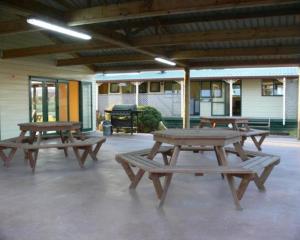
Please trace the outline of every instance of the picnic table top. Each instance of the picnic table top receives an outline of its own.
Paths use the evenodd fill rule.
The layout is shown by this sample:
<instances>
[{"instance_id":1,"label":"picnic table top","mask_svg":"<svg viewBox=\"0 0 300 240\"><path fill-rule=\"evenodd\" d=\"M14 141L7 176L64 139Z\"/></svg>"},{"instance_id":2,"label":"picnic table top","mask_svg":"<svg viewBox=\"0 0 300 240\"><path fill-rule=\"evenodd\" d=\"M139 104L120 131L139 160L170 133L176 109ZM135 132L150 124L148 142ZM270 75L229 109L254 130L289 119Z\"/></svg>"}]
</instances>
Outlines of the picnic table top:
<instances>
[{"instance_id":1,"label":"picnic table top","mask_svg":"<svg viewBox=\"0 0 300 240\"><path fill-rule=\"evenodd\" d=\"M24 123L18 124L18 125L22 131L51 131L70 130L75 130L80 129L81 125L80 122L68 122L64 121L66 122L36 122Z\"/></svg>"},{"instance_id":2,"label":"picnic table top","mask_svg":"<svg viewBox=\"0 0 300 240\"><path fill-rule=\"evenodd\" d=\"M240 141L242 135L238 131L223 129L214 129L212 128L206 129L200 128L202 129L169 129L161 131L157 131L153 133L154 140L160 142L168 143L177 145L200 145L223 146Z\"/></svg>"},{"instance_id":3,"label":"picnic table top","mask_svg":"<svg viewBox=\"0 0 300 240\"><path fill-rule=\"evenodd\" d=\"M202 117L199 119L203 120L216 121L248 121L248 118L247 117L233 116L214 116L212 117Z\"/></svg>"}]
</instances>

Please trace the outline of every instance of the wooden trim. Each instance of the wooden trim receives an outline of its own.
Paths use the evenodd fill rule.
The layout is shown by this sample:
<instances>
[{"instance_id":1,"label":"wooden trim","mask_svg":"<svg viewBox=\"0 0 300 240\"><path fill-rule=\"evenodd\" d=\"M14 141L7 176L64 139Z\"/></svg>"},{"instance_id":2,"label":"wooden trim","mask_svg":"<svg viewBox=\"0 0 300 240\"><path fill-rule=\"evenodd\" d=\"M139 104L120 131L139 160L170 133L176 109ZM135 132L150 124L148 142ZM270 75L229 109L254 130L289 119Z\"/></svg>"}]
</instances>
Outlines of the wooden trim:
<instances>
[{"instance_id":1,"label":"wooden trim","mask_svg":"<svg viewBox=\"0 0 300 240\"><path fill-rule=\"evenodd\" d=\"M225 0L216 2L215 0L197 1L190 0L180 1L153 0L151 1L137 1L118 4L113 4L105 6L99 6L76 10L69 13L66 18L71 25L78 25L107 22L118 21L129 19L143 18L148 17L155 17L169 15L188 13L212 11L219 10L257 6L265 6L277 4L283 4L296 3L296 0L266 0L262 1L258 0L243 0L242 2L239 0Z\"/></svg>"}]
</instances>

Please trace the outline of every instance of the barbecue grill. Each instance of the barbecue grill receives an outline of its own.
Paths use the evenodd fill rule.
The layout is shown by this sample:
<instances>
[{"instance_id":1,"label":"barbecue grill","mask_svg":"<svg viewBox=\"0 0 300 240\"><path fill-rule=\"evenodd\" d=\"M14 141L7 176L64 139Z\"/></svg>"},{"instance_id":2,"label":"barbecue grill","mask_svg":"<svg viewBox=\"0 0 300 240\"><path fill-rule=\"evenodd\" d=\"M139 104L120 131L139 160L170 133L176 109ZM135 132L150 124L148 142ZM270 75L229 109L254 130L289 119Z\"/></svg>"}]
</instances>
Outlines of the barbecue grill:
<instances>
[{"instance_id":1,"label":"barbecue grill","mask_svg":"<svg viewBox=\"0 0 300 240\"><path fill-rule=\"evenodd\" d=\"M137 106L134 104L119 104L113 106L112 110L105 110L105 112L110 114L111 116L111 120L112 128L117 130L117 132L121 129L130 129L131 134L133 134L135 128L137 130L138 114L141 112L137 110ZM136 121L133 120L136 119Z\"/></svg>"}]
</instances>

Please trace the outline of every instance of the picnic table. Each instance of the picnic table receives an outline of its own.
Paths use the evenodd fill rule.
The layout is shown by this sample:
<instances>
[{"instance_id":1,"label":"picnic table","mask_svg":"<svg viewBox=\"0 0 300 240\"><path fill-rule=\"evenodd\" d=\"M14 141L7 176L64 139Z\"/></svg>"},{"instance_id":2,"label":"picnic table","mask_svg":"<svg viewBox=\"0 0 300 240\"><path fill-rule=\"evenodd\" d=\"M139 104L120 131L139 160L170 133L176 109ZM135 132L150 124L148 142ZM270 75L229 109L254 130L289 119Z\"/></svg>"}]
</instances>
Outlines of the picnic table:
<instances>
[{"instance_id":1,"label":"picnic table","mask_svg":"<svg viewBox=\"0 0 300 240\"><path fill-rule=\"evenodd\" d=\"M97 160L96 155L100 148L102 144L107 139L103 138L90 138L86 139L83 135L80 130L81 126L80 122L35 122L31 123L24 123L18 124L20 130L20 134L17 138L9 139L0 142L0 156L4 161L7 167L14 156L18 148L23 149L25 154L25 161L27 158L34 173L39 150L40 149L55 148L59 149L63 149L66 157L68 156L68 148L72 147L80 166L82 167L88 155L89 155L95 160ZM42 138L43 134L49 132L58 132L60 136L61 143L49 144L48 143L42 144ZM10 149L8 156L4 152L5 149ZM76 135L76 137L83 141L76 141L73 131ZM83 150L83 154L80 154L79 149ZM29 132L29 136L25 135ZM93 149L94 144L95 148Z\"/></svg>"},{"instance_id":2,"label":"picnic table","mask_svg":"<svg viewBox=\"0 0 300 240\"><path fill-rule=\"evenodd\" d=\"M243 195L250 181L253 180L260 190L264 190L264 183L275 165L279 163L279 157L262 153L256 154L252 152L249 154L241 147L241 135L239 131L224 129L210 129L170 129L159 131L153 133L153 138L155 142L152 148L143 150L116 155L116 159L123 167L131 182L130 188L135 189L142 178L145 172L149 172L150 178L153 182L155 190L160 201L160 206L162 206L174 173L187 173L201 175L215 173L221 174L226 177L237 209L241 209L239 202ZM213 151L215 151L217 161L219 166L213 167L189 166L177 164L178 158L181 151L185 151L193 146L200 149L204 146L210 146ZM229 151L239 156L243 161L239 164L235 166L228 166L228 160L225 146L233 144L234 148ZM155 156L160 152L164 157L164 165L154 160ZM236 190L235 186L235 181L234 176L242 179ZM164 176L164 182L162 186L159 178ZM132 167L137 167L138 171L134 172ZM169 144L172 146L162 146L163 143ZM171 156L166 162L166 155ZM252 159L248 160L250 155Z\"/></svg>"},{"instance_id":3,"label":"picnic table","mask_svg":"<svg viewBox=\"0 0 300 240\"><path fill-rule=\"evenodd\" d=\"M245 140L249 137L250 137L258 150L260 151L262 150L261 146L267 135L268 137L269 133L270 132L266 130L252 129L249 126L249 119L245 117L238 117L220 116L216 116L214 117L201 117L200 124L200 128L201 128L207 125L211 127L211 128L215 128L218 125L227 125L225 126L231 125L232 129L240 131L241 133L242 140L241 141L242 145L244 144ZM258 137L259 139L256 138Z\"/></svg>"}]
</instances>

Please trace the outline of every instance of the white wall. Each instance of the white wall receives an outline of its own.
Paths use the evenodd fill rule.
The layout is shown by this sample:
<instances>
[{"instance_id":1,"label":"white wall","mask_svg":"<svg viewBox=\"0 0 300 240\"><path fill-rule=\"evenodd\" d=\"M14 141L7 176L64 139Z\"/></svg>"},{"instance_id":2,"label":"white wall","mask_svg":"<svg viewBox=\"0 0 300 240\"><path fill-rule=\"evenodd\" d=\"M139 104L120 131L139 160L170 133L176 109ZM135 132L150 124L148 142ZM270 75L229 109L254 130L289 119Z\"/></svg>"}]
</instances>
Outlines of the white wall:
<instances>
[{"instance_id":1,"label":"white wall","mask_svg":"<svg viewBox=\"0 0 300 240\"><path fill-rule=\"evenodd\" d=\"M0 138L3 139L16 136L19 134L19 130L17 126L18 123L29 121L29 76L51 77L56 78L60 78L72 80L85 80L90 81L92 77L87 71L82 68L61 68L55 67L54 61L44 58L24 58L16 60L0 60ZM95 112L95 101L94 106L93 115Z\"/></svg>"},{"instance_id":2,"label":"white wall","mask_svg":"<svg viewBox=\"0 0 300 240\"><path fill-rule=\"evenodd\" d=\"M282 119L282 112L283 96L261 96L261 79L246 79L242 81L242 116L248 117L259 118L277 118ZM297 103L298 99L297 95L298 87L298 80L287 80L286 91L286 119L297 119Z\"/></svg>"},{"instance_id":3,"label":"white wall","mask_svg":"<svg viewBox=\"0 0 300 240\"><path fill-rule=\"evenodd\" d=\"M298 95L298 79L294 79L292 80L287 80L286 89L287 94L286 95L286 118L289 119L297 119L297 113Z\"/></svg>"},{"instance_id":4,"label":"white wall","mask_svg":"<svg viewBox=\"0 0 300 240\"><path fill-rule=\"evenodd\" d=\"M282 96L262 96L261 91L261 80L257 79L246 79L242 81L242 116L256 118L282 118Z\"/></svg>"}]
</instances>

